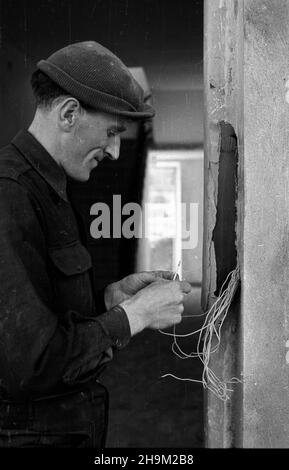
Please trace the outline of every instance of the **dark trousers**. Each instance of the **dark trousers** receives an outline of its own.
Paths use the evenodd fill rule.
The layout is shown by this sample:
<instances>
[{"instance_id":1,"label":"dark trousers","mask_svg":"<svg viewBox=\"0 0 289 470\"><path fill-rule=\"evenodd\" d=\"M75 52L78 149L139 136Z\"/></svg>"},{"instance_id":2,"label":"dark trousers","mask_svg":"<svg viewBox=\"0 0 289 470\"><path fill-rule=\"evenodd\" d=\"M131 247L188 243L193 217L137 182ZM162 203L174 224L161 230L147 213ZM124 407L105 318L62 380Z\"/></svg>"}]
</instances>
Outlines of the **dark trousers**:
<instances>
[{"instance_id":1,"label":"dark trousers","mask_svg":"<svg viewBox=\"0 0 289 470\"><path fill-rule=\"evenodd\" d=\"M85 385L79 390L43 398L23 403L14 402L6 400L0 401L0 447L38 447L71 448L83 447L100 449L104 448L107 430L108 412L108 393L105 387L97 381L92 384Z\"/></svg>"}]
</instances>

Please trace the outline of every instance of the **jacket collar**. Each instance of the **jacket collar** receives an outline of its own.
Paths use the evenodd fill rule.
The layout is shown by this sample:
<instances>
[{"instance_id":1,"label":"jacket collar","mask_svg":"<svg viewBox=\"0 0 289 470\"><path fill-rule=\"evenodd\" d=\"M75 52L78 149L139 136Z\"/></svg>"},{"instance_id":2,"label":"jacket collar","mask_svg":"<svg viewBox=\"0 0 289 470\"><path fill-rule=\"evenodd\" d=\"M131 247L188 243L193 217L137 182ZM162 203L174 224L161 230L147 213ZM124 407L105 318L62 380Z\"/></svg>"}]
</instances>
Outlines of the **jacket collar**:
<instances>
[{"instance_id":1,"label":"jacket collar","mask_svg":"<svg viewBox=\"0 0 289 470\"><path fill-rule=\"evenodd\" d=\"M66 185L67 181L65 172L56 162L43 146L40 143L28 130L21 130L14 138L11 143L16 147L31 165L40 175L57 193L60 197L66 201L68 201L66 190Z\"/></svg>"}]
</instances>

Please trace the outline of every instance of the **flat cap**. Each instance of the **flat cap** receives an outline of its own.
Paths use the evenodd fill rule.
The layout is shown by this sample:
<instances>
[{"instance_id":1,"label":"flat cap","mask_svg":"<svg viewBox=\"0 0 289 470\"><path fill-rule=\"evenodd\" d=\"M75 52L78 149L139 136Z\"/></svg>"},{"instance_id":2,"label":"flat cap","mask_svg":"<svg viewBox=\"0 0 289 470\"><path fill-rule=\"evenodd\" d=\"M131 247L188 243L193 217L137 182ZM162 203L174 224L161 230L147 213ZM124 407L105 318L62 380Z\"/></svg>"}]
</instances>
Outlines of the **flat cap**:
<instances>
[{"instance_id":1,"label":"flat cap","mask_svg":"<svg viewBox=\"0 0 289 470\"><path fill-rule=\"evenodd\" d=\"M45 60L40 60L37 64L38 68L45 73L57 84L68 93L88 105L97 110L129 118L135 120L152 118L155 113L153 108L149 105L145 103L144 91L121 60L105 47L94 41L86 41L69 45L55 52Z\"/></svg>"}]
</instances>

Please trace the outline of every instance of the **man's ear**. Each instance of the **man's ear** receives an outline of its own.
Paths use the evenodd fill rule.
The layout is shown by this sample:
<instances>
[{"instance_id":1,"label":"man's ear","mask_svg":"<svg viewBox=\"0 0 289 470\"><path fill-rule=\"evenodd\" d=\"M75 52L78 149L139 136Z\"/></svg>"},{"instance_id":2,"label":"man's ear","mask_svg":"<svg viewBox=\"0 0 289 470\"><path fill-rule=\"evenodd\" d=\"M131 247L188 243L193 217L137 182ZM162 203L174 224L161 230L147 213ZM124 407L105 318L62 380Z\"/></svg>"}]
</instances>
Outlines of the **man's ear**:
<instances>
[{"instance_id":1,"label":"man's ear","mask_svg":"<svg viewBox=\"0 0 289 470\"><path fill-rule=\"evenodd\" d=\"M59 123L63 131L68 132L70 132L74 127L78 117L80 113L80 105L77 99L76 99L72 97L68 97L59 104Z\"/></svg>"}]
</instances>

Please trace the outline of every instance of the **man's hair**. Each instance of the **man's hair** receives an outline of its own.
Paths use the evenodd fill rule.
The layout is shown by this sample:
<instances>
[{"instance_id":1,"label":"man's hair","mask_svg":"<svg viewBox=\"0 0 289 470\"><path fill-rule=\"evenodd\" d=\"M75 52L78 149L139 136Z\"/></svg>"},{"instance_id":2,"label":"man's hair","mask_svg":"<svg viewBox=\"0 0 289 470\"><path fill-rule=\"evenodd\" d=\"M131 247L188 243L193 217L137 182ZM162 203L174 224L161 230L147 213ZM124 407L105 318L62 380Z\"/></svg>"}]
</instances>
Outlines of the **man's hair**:
<instances>
[{"instance_id":1,"label":"man's hair","mask_svg":"<svg viewBox=\"0 0 289 470\"><path fill-rule=\"evenodd\" d=\"M52 80L43 72L38 69L32 74L31 80L31 84L34 96L38 107L47 108L51 108L54 101L61 97L72 96L63 89ZM82 108L88 111L92 111L94 109L89 106L78 100Z\"/></svg>"}]
</instances>

